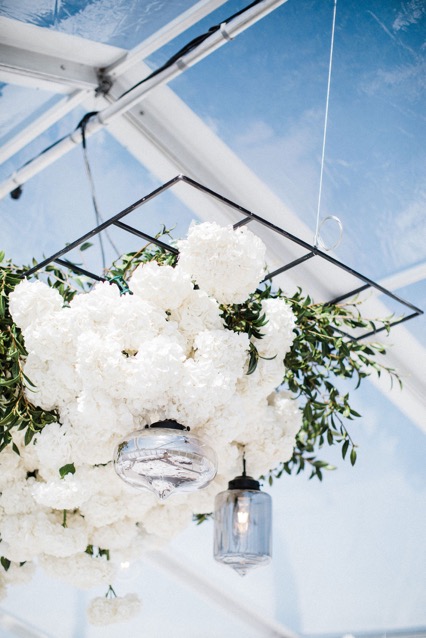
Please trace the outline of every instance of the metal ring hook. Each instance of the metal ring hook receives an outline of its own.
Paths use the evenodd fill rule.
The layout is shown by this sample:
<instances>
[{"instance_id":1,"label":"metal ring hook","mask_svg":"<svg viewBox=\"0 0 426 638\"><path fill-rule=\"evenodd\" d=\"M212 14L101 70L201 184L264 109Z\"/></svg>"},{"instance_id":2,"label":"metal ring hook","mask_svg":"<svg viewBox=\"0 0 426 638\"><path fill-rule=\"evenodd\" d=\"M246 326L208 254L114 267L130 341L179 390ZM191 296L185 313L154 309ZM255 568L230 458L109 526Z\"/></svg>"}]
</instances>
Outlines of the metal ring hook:
<instances>
[{"instance_id":1,"label":"metal ring hook","mask_svg":"<svg viewBox=\"0 0 426 638\"><path fill-rule=\"evenodd\" d=\"M331 215L322 219L318 227L317 235L315 238L315 245L320 247L323 250L327 252L333 250L339 246L341 242L343 234L343 225L340 219L337 216ZM330 220L336 222L338 226L339 230L339 234L338 238L335 243L330 246L326 246L321 239L320 235L321 229L326 222Z\"/></svg>"}]
</instances>

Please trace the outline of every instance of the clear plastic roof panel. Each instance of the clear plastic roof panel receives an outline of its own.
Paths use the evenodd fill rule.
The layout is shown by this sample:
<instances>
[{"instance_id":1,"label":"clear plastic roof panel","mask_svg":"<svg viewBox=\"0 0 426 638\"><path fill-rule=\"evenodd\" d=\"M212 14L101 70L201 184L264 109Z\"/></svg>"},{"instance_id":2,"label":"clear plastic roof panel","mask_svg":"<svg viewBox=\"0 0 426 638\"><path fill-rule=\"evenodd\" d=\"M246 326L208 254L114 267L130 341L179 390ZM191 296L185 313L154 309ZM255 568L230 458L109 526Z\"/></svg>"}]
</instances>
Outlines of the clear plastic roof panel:
<instances>
[{"instance_id":1,"label":"clear plastic roof panel","mask_svg":"<svg viewBox=\"0 0 426 638\"><path fill-rule=\"evenodd\" d=\"M0 147L4 144L23 128L29 125L46 110L58 102L63 96L55 93L38 89L34 89L10 84L0 83Z\"/></svg>"},{"instance_id":2,"label":"clear plastic roof panel","mask_svg":"<svg viewBox=\"0 0 426 638\"><path fill-rule=\"evenodd\" d=\"M0 15L17 20L95 41L127 49L134 47L196 3L194 0L176 0L172 2L165 0L114 0L17 0L3 0L0 6Z\"/></svg>"},{"instance_id":3,"label":"clear plastic roof panel","mask_svg":"<svg viewBox=\"0 0 426 638\"><path fill-rule=\"evenodd\" d=\"M4 229L2 246L7 256L17 263L30 264L33 257L40 261L97 226L81 145L77 145L75 149L24 184L22 196L18 200L6 199L1 202ZM105 130L89 139L88 152L95 185L97 202L102 221L108 219L154 189L158 184L151 174L138 162ZM195 216L171 192L165 192L163 196L128 216L126 222L151 235L157 234L164 225L172 230L175 238L184 236L190 222ZM116 228L111 228L103 237L108 264L122 253L141 248L141 240ZM77 249L67 257L95 273L102 273L102 264L100 260L99 240L95 237L92 250L82 252ZM48 139L52 141L73 129L84 112L77 108L39 140L34 140L33 145L45 144ZM16 238L23 223L26 230L18 244ZM18 156L21 162L28 151L24 149Z\"/></svg>"},{"instance_id":4,"label":"clear plastic roof panel","mask_svg":"<svg viewBox=\"0 0 426 638\"><path fill-rule=\"evenodd\" d=\"M426 8L423 2L372 2L367 5L351 0L337 3L337 8L321 210L321 216L338 215L344 227L343 240L334 254L374 278L380 278L424 260L426 169L426 121L424 116L426 51L423 40L426 29ZM171 82L170 86L284 201L314 232L317 209L333 10L333 3L320 0L288 1L252 27ZM151 62L156 68L192 36L220 21L243 6L244 2L228 2L214 14L154 55ZM326 245L333 245L338 235L336 225L332 222L324 225L322 234Z\"/></svg>"}]
</instances>

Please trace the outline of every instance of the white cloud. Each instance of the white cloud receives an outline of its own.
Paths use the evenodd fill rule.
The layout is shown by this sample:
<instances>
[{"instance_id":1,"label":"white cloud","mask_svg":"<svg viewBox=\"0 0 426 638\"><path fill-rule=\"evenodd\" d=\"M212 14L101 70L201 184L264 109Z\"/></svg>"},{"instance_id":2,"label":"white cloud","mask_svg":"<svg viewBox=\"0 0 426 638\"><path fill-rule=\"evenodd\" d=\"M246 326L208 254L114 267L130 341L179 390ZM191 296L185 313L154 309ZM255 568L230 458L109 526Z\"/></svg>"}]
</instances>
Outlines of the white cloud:
<instances>
[{"instance_id":1,"label":"white cloud","mask_svg":"<svg viewBox=\"0 0 426 638\"><path fill-rule=\"evenodd\" d=\"M392 25L393 30L396 32L400 30L406 31L408 27L418 22L426 12L426 6L423 0L410 0L402 5L401 11L399 11Z\"/></svg>"}]
</instances>

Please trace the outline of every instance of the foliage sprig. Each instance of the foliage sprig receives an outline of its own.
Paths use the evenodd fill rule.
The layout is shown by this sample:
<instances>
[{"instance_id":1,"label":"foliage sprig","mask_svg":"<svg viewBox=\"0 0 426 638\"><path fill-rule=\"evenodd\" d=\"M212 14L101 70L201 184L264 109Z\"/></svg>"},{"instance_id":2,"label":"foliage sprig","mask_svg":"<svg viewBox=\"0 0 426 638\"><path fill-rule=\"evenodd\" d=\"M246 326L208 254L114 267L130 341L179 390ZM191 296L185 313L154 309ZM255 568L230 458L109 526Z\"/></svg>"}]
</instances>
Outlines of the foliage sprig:
<instances>
[{"instance_id":1,"label":"foliage sprig","mask_svg":"<svg viewBox=\"0 0 426 638\"><path fill-rule=\"evenodd\" d=\"M25 430L25 444L30 443L34 435L43 429L46 424L57 421L59 415L54 411L47 411L31 403L26 395L25 390L34 387L31 381L23 372L22 360L27 354L21 332L13 322L9 312L9 295L17 285L21 282L23 270L16 267L10 262L2 263L4 259L4 253L0 253L0 415L0 452L11 443L15 452L19 454L18 448L12 440L12 430L15 428L19 430Z\"/></svg>"}]
</instances>

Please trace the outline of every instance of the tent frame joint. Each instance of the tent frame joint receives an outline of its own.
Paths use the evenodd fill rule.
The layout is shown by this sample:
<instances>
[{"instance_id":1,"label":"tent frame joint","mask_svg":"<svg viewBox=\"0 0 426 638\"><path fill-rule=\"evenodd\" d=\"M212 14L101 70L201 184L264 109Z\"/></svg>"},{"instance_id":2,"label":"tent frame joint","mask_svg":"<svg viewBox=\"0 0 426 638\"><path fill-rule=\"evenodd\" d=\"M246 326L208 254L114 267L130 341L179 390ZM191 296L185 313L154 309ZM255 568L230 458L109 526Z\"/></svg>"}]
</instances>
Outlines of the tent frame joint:
<instances>
[{"instance_id":1,"label":"tent frame joint","mask_svg":"<svg viewBox=\"0 0 426 638\"><path fill-rule=\"evenodd\" d=\"M95 96L101 96L99 95L106 96L109 92L114 84L112 77L108 74L104 68L97 69L97 75L98 85L95 91Z\"/></svg>"}]
</instances>

